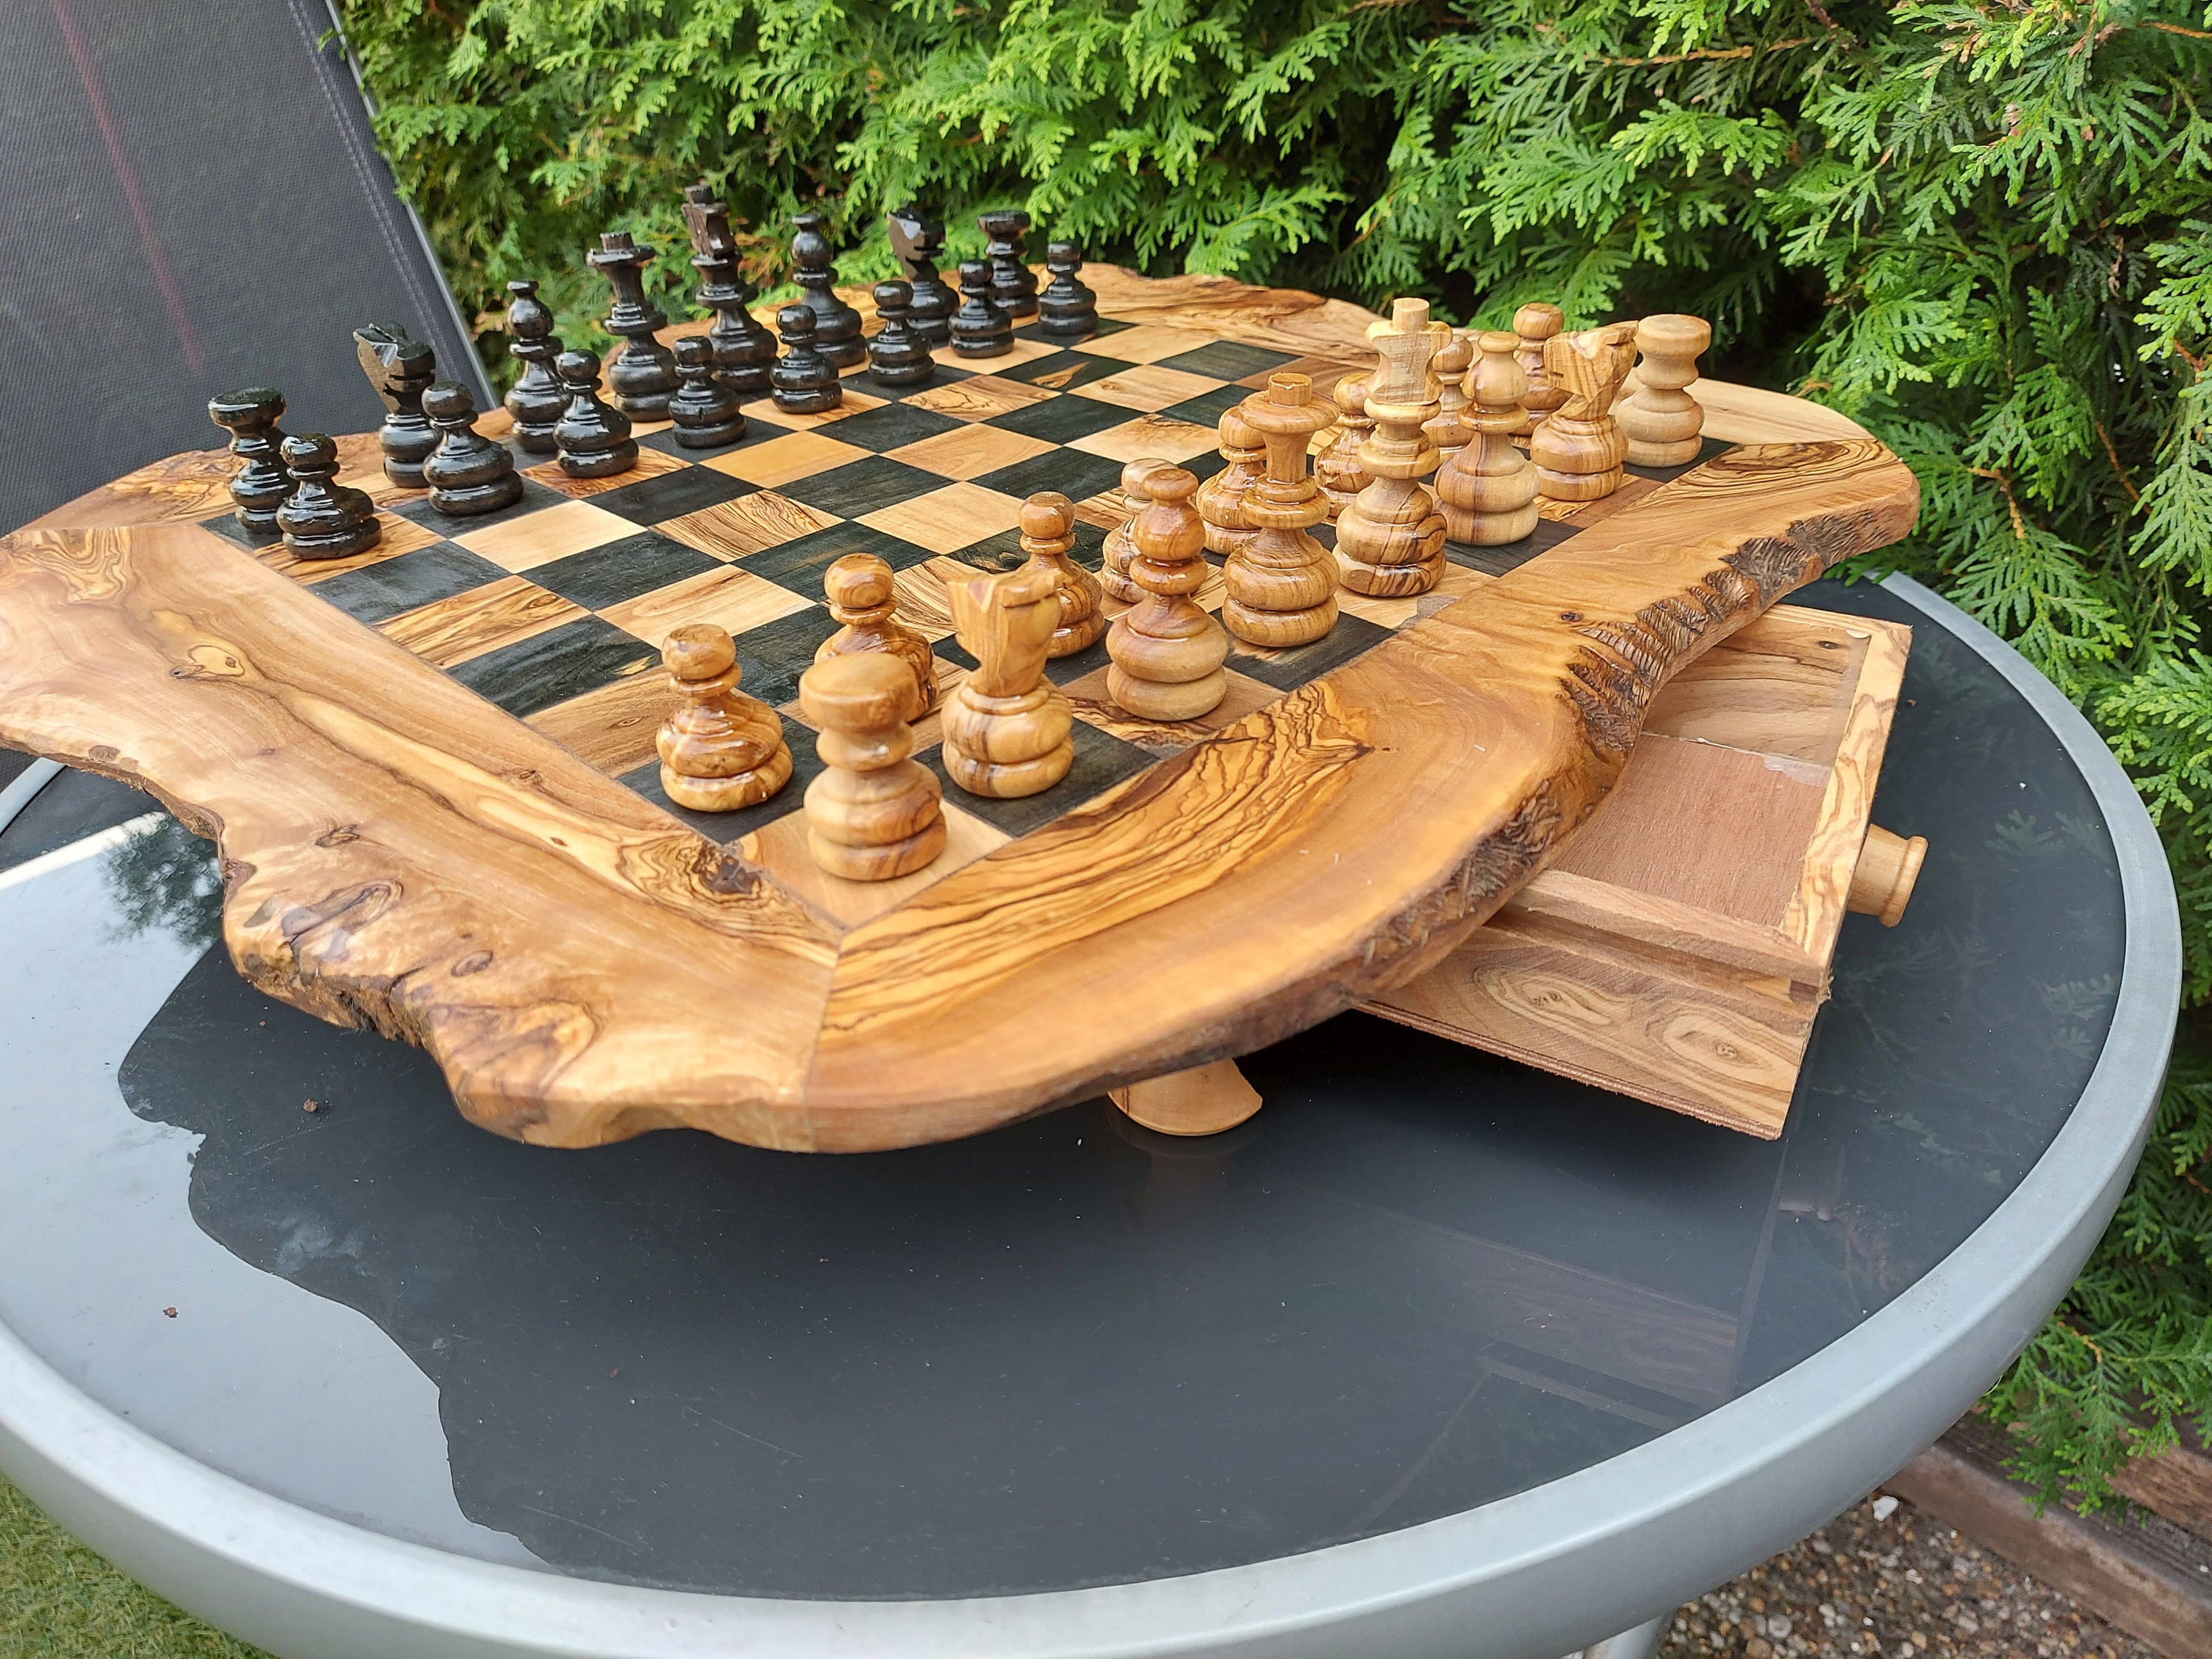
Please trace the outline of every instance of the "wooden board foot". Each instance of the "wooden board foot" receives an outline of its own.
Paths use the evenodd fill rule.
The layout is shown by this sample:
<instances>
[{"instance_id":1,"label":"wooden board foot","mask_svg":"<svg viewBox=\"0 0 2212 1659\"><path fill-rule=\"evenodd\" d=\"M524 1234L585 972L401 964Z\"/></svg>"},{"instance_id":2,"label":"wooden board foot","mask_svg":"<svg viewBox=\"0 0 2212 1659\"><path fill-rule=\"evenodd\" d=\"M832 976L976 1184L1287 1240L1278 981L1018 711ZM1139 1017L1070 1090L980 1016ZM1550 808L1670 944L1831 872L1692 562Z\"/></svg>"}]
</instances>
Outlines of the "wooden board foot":
<instances>
[{"instance_id":1,"label":"wooden board foot","mask_svg":"<svg viewBox=\"0 0 2212 1659\"><path fill-rule=\"evenodd\" d=\"M1844 908L1851 913L1875 915L1886 927L1899 924L1911 896L1928 850L1928 841L1923 836L1904 837L1869 823L1850 882Z\"/></svg>"},{"instance_id":2,"label":"wooden board foot","mask_svg":"<svg viewBox=\"0 0 2212 1659\"><path fill-rule=\"evenodd\" d=\"M1201 1136L1219 1133L1245 1121L1260 1109L1263 1100L1245 1079L1234 1060L1225 1060L1111 1090L1108 1097L1133 1121L1158 1133L1183 1136Z\"/></svg>"}]
</instances>

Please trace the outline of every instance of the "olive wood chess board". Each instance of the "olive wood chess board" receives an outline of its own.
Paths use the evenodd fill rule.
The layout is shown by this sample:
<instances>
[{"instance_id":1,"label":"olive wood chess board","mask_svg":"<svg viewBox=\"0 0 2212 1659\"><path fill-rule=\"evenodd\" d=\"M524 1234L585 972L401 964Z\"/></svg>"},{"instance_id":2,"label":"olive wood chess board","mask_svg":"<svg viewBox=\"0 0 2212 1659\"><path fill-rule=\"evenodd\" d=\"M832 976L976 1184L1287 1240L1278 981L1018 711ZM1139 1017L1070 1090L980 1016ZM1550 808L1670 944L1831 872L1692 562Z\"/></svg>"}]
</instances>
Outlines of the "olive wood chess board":
<instances>
[{"instance_id":1,"label":"olive wood chess board","mask_svg":"<svg viewBox=\"0 0 2212 1659\"><path fill-rule=\"evenodd\" d=\"M1838 561L1902 537L1917 509L1912 475L1841 416L1778 396L1705 382L1706 459L1548 519L1513 549L1455 549L1443 586L1417 600L1350 595L1331 636L1294 651L1234 650L1229 700L1205 720L1167 726L1126 718L1104 696L1103 647L1051 665L1079 715L1073 772L1044 795L995 802L945 787L949 848L928 870L888 884L838 882L807 857L799 807L816 760L793 705L798 677L835 626L821 605L821 572L844 552L875 551L896 570L902 617L931 639L946 687L969 666L946 615L946 575L1012 568L1020 498L1054 489L1078 501L1094 568L1125 460L1155 454L1210 472L1218 414L1284 369L1328 383L1370 358L1358 307L1210 278L1154 281L1093 267L1105 327L1072 349L1020 332L1009 356L944 366L932 386L887 395L855 372L840 411L806 418L749 405L747 436L725 451L685 452L649 425L635 472L584 482L533 464L523 501L489 519L447 520L382 480L369 439L346 440L341 477L378 496L385 542L361 557L304 566L235 526L222 451L187 453L128 475L0 543L0 739L147 787L222 851L227 945L241 973L283 1000L424 1046L475 1122L537 1143L580 1146L678 1124L778 1148L865 1151L960 1136L1105 1087L1245 1052L1408 981L1437 963L1553 857L1619 777L1654 699L1678 670ZM659 794L653 737L672 703L656 643L681 621L717 622L735 634L746 690L782 709L799 775L769 803L728 816L681 813Z\"/></svg>"}]
</instances>

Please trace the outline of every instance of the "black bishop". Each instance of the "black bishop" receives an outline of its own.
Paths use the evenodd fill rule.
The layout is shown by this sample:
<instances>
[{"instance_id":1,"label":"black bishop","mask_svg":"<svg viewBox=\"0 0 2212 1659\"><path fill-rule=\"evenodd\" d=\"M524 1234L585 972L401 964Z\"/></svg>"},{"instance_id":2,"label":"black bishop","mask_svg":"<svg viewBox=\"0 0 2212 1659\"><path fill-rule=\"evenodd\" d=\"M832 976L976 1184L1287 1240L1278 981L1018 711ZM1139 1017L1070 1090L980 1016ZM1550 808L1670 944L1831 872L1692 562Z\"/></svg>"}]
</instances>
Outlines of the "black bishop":
<instances>
[{"instance_id":1,"label":"black bishop","mask_svg":"<svg viewBox=\"0 0 2212 1659\"><path fill-rule=\"evenodd\" d=\"M511 356L521 365L520 374L503 401L514 421L514 442L519 448L533 454L551 454L556 450L553 432L567 401L552 364L565 348L554 331L554 315L537 296L539 283L526 278L507 283L510 298L505 318Z\"/></svg>"},{"instance_id":2,"label":"black bishop","mask_svg":"<svg viewBox=\"0 0 2212 1659\"><path fill-rule=\"evenodd\" d=\"M629 232L604 233L600 247L587 253L588 262L610 281L614 302L600 326L625 342L607 368L607 382L621 410L634 419L665 419L669 401L678 384L672 354L653 337L668 322L665 313L645 296L642 268L657 256L654 249L635 244Z\"/></svg>"},{"instance_id":3,"label":"black bishop","mask_svg":"<svg viewBox=\"0 0 2212 1659\"><path fill-rule=\"evenodd\" d=\"M791 250L793 264L793 278L802 290L805 303L813 311L816 319L815 343L821 355L839 369L857 366L866 359L861 338L862 319L858 311L835 295L831 246L822 229L823 216L810 211L794 215L791 222L796 231Z\"/></svg>"}]
</instances>

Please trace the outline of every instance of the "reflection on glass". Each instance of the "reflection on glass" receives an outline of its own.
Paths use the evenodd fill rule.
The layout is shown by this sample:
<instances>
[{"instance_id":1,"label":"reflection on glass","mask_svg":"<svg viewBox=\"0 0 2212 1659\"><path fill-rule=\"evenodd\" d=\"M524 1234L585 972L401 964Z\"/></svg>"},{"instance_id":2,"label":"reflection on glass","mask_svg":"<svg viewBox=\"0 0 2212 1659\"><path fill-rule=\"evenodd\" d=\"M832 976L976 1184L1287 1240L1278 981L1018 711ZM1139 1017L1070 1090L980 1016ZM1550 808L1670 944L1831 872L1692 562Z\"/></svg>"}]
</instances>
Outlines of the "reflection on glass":
<instances>
[{"instance_id":1,"label":"reflection on glass","mask_svg":"<svg viewBox=\"0 0 2212 1659\"><path fill-rule=\"evenodd\" d=\"M213 845L191 834L176 819L164 816L154 826L134 832L103 856L102 872L122 917L122 931L133 934L160 929L185 945L206 949L220 941L222 890L218 860Z\"/></svg>"}]
</instances>

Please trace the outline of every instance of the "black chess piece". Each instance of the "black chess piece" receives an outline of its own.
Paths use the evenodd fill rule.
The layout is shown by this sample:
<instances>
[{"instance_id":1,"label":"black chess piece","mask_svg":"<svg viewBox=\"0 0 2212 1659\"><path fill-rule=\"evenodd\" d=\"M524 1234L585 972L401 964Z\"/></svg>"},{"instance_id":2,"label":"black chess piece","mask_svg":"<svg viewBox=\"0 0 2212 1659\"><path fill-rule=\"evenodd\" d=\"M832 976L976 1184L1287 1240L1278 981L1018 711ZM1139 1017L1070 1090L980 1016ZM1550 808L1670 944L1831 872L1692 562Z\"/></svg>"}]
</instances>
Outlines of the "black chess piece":
<instances>
[{"instance_id":1,"label":"black chess piece","mask_svg":"<svg viewBox=\"0 0 2212 1659\"><path fill-rule=\"evenodd\" d=\"M927 384L934 376L935 368L928 342L910 326L911 285L901 280L876 284L872 294L881 325L876 335L867 343L871 376L878 385L887 387L902 387Z\"/></svg>"},{"instance_id":2,"label":"black chess piece","mask_svg":"<svg viewBox=\"0 0 2212 1659\"><path fill-rule=\"evenodd\" d=\"M991 295L995 302L1016 322L1039 314L1038 281L1027 267L1023 240L1030 222L1028 214L1014 210L999 210L979 216L978 225L988 240L985 253L992 266Z\"/></svg>"},{"instance_id":3,"label":"black chess piece","mask_svg":"<svg viewBox=\"0 0 2212 1659\"><path fill-rule=\"evenodd\" d=\"M638 451L629 416L599 398L599 362L589 353L572 350L562 353L555 364L568 399L556 430L558 466L565 475L578 477L600 477L616 475L635 466Z\"/></svg>"},{"instance_id":4,"label":"black chess piece","mask_svg":"<svg viewBox=\"0 0 2212 1659\"><path fill-rule=\"evenodd\" d=\"M269 387L249 387L218 395L208 405L210 419L230 434L229 451L241 464L228 484L240 526L258 534L275 534L278 529L276 512L291 490L292 481L282 461L277 446L285 440L276 423L287 407L282 394Z\"/></svg>"},{"instance_id":5,"label":"black chess piece","mask_svg":"<svg viewBox=\"0 0 2212 1659\"><path fill-rule=\"evenodd\" d=\"M551 364L565 348L553 331L555 318L538 297L538 282L525 279L507 283L511 297L506 313L507 331L511 337L510 354L521 366L520 374L503 401L513 419L516 447L533 454L552 454L556 449L553 431L565 407L566 397Z\"/></svg>"},{"instance_id":6,"label":"black chess piece","mask_svg":"<svg viewBox=\"0 0 2212 1659\"><path fill-rule=\"evenodd\" d=\"M1078 277L1084 258L1076 243L1055 240L1048 245L1046 264L1052 278L1040 296L1041 333L1054 339L1078 339L1097 332L1096 294Z\"/></svg>"},{"instance_id":7,"label":"black chess piece","mask_svg":"<svg viewBox=\"0 0 2212 1659\"><path fill-rule=\"evenodd\" d=\"M777 314L777 324L786 350L772 371L773 398L777 410L795 414L823 413L842 404L842 385L836 368L816 345L817 323L814 310L803 302L781 307Z\"/></svg>"},{"instance_id":8,"label":"black chess piece","mask_svg":"<svg viewBox=\"0 0 2212 1659\"><path fill-rule=\"evenodd\" d=\"M435 356L428 345L411 340L398 325L371 324L354 331L360 364L387 413L379 433L385 475L392 483L409 489L424 488L422 465L438 443L438 435L423 414L420 397L435 378Z\"/></svg>"},{"instance_id":9,"label":"black chess piece","mask_svg":"<svg viewBox=\"0 0 2212 1659\"><path fill-rule=\"evenodd\" d=\"M912 204L888 216L890 241L893 252L905 268L912 295L907 321L908 328L933 346L945 347L951 343L951 319L959 303L957 294L942 280L939 266L946 238L944 225Z\"/></svg>"},{"instance_id":10,"label":"black chess piece","mask_svg":"<svg viewBox=\"0 0 2212 1659\"><path fill-rule=\"evenodd\" d=\"M439 447L423 465L432 508L451 516L476 516L514 505L523 495L523 483L508 449L476 432L477 410L472 392L462 382L441 381L430 386L422 398L425 413L441 434Z\"/></svg>"},{"instance_id":11,"label":"black chess piece","mask_svg":"<svg viewBox=\"0 0 2212 1659\"><path fill-rule=\"evenodd\" d=\"M710 187L703 181L687 186L684 214L695 252L691 263L702 275L696 301L717 313L708 334L722 384L746 398L766 395L771 389L769 372L777 355L776 337L750 313L749 306L756 295L739 273L726 205L713 199Z\"/></svg>"},{"instance_id":12,"label":"black chess piece","mask_svg":"<svg viewBox=\"0 0 2212 1659\"><path fill-rule=\"evenodd\" d=\"M802 289L804 302L816 313L815 346L822 356L839 370L860 365L866 358L861 339L862 320L858 311L835 295L831 247L822 230L823 215L809 211L794 215L791 222L797 232L792 245L793 278Z\"/></svg>"},{"instance_id":13,"label":"black chess piece","mask_svg":"<svg viewBox=\"0 0 2212 1659\"><path fill-rule=\"evenodd\" d=\"M666 417L669 402L678 383L672 353L653 336L667 324L665 313L645 296L642 268L656 257L655 250L635 244L629 232L612 232L601 234L601 246L587 253L588 262L610 281L615 300L601 325L607 332L623 338L624 344L608 367L606 378L620 410L635 419L658 420Z\"/></svg>"},{"instance_id":14,"label":"black chess piece","mask_svg":"<svg viewBox=\"0 0 2212 1659\"><path fill-rule=\"evenodd\" d=\"M959 285L964 299L950 323L955 352L964 357L984 357L1005 355L1012 350L1012 320L992 298L992 267L988 260L964 261L958 266Z\"/></svg>"},{"instance_id":15,"label":"black chess piece","mask_svg":"<svg viewBox=\"0 0 2212 1659\"><path fill-rule=\"evenodd\" d=\"M692 335L680 337L675 344L675 356L682 384L669 404L676 442L687 448L715 448L738 441L745 433L745 421L740 409L740 397L718 373L716 350L710 336Z\"/></svg>"},{"instance_id":16,"label":"black chess piece","mask_svg":"<svg viewBox=\"0 0 2212 1659\"><path fill-rule=\"evenodd\" d=\"M303 562L337 559L364 553L380 543L381 527L370 497L362 490L331 483L338 465L336 442L327 435L314 434L286 436L279 450L283 464L294 480L293 489L275 514L287 550Z\"/></svg>"}]
</instances>

